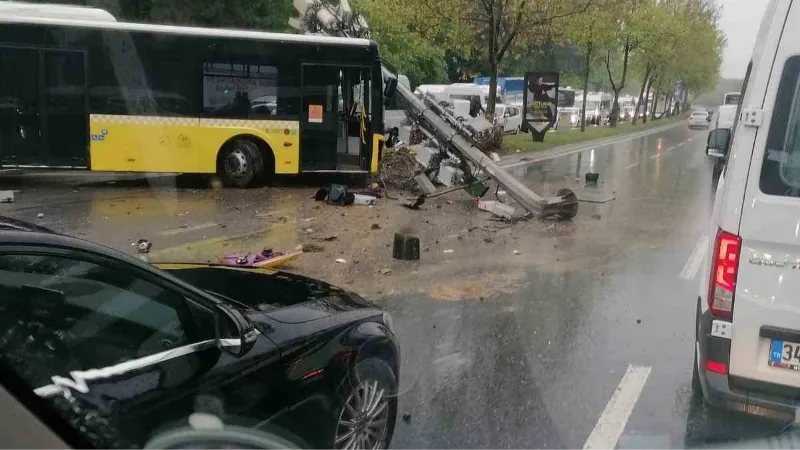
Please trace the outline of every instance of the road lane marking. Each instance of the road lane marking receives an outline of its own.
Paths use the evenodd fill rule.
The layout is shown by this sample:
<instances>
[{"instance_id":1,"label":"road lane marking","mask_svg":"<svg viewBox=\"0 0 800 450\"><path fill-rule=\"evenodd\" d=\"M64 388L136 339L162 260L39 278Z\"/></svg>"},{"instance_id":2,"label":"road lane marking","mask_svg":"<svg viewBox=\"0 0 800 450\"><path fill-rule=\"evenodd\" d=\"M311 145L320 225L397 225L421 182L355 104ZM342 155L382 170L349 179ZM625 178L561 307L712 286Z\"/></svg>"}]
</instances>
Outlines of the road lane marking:
<instances>
[{"instance_id":1,"label":"road lane marking","mask_svg":"<svg viewBox=\"0 0 800 450\"><path fill-rule=\"evenodd\" d=\"M162 231L157 234L164 236L172 236L186 232L196 231L213 227L218 226L218 224L209 222L201 224L168 230Z\"/></svg>"},{"instance_id":2,"label":"road lane marking","mask_svg":"<svg viewBox=\"0 0 800 450\"><path fill-rule=\"evenodd\" d=\"M694 249L690 255L683 269L680 273L679 278L687 280L693 280L702 263L708 243L708 236L702 235L698 240Z\"/></svg>"},{"instance_id":3,"label":"road lane marking","mask_svg":"<svg viewBox=\"0 0 800 450\"><path fill-rule=\"evenodd\" d=\"M584 444L583 449L606 449L615 448L636 403L651 372L651 367L630 365L611 398L607 404L596 425Z\"/></svg>"},{"instance_id":4,"label":"road lane marking","mask_svg":"<svg viewBox=\"0 0 800 450\"><path fill-rule=\"evenodd\" d=\"M625 170L628 170L639 165L641 163L637 162L632 164L631 164L625 167Z\"/></svg>"}]
</instances>

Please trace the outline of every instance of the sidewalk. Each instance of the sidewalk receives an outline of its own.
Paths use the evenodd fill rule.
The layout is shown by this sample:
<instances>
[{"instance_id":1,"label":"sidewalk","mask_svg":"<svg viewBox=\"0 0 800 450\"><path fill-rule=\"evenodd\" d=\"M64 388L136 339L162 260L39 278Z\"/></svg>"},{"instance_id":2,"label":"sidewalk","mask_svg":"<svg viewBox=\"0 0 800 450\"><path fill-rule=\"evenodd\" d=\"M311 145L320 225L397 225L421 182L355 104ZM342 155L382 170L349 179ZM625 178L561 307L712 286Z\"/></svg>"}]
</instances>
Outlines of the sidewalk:
<instances>
[{"instance_id":1,"label":"sidewalk","mask_svg":"<svg viewBox=\"0 0 800 450\"><path fill-rule=\"evenodd\" d=\"M658 133L680 126L685 126L685 122L680 121L659 127L651 128L641 131L623 134L566 145L535 152L524 152L516 153L502 157L500 166L504 168L510 168L550 159L599 147L609 145Z\"/></svg>"}]
</instances>

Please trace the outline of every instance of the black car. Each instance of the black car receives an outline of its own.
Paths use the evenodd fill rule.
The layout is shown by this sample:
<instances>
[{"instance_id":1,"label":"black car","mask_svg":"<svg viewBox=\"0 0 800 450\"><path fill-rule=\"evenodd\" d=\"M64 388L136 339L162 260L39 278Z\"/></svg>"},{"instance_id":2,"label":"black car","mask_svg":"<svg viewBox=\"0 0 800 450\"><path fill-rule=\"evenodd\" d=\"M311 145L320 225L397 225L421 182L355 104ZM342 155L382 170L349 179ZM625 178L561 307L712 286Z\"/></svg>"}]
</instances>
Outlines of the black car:
<instances>
[{"instance_id":1,"label":"black car","mask_svg":"<svg viewBox=\"0 0 800 450\"><path fill-rule=\"evenodd\" d=\"M206 264L162 264L160 268L100 245L59 234L31 224L0 217L0 372L27 385L53 414L54 428L67 431L63 438L73 447L143 447L152 436L181 427L217 427L221 425L256 428L309 447L362 448L388 447L396 420L399 355L389 316L359 296L313 279L271 270Z\"/></svg>"}]
</instances>

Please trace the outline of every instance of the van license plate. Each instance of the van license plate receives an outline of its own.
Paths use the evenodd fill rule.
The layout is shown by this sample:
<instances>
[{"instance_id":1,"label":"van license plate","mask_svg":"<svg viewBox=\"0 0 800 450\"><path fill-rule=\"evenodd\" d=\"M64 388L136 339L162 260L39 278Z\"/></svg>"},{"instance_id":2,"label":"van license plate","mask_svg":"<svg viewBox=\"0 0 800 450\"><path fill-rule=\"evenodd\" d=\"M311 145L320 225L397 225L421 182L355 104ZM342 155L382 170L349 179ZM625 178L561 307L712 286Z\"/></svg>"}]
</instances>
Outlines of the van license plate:
<instances>
[{"instance_id":1,"label":"van license plate","mask_svg":"<svg viewBox=\"0 0 800 450\"><path fill-rule=\"evenodd\" d=\"M772 340L769 359L769 366L797 371L800 371L800 343L796 343L779 340Z\"/></svg>"}]
</instances>

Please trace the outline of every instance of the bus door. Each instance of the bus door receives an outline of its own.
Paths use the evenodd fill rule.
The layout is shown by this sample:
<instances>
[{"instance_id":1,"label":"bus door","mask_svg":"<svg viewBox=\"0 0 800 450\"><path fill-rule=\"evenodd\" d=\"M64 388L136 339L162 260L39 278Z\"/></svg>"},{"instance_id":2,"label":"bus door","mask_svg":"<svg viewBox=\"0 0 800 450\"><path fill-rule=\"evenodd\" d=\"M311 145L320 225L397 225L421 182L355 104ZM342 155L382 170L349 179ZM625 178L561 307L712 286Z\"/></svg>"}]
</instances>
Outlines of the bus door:
<instances>
[{"instance_id":1,"label":"bus door","mask_svg":"<svg viewBox=\"0 0 800 450\"><path fill-rule=\"evenodd\" d=\"M304 64L302 68L302 93L303 97L300 133L301 171L332 171L336 169L336 161L337 135L339 128L338 108L339 100L338 96L341 76L341 69L337 66L310 64Z\"/></svg>"},{"instance_id":2,"label":"bus door","mask_svg":"<svg viewBox=\"0 0 800 450\"><path fill-rule=\"evenodd\" d=\"M324 171L365 172L368 168L367 156L371 140L370 133L371 127L370 104L370 70L366 68L313 64L304 64L302 78L303 90L303 106L300 141L301 155L301 172Z\"/></svg>"},{"instance_id":3,"label":"bus door","mask_svg":"<svg viewBox=\"0 0 800 450\"><path fill-rule=\"evenodd\" d=\"M84 56L83 52L20 48L0 47L0 164L5 166L26 165L85 167L87 162L88 135Z\"/></svg>"}]
</instances>

